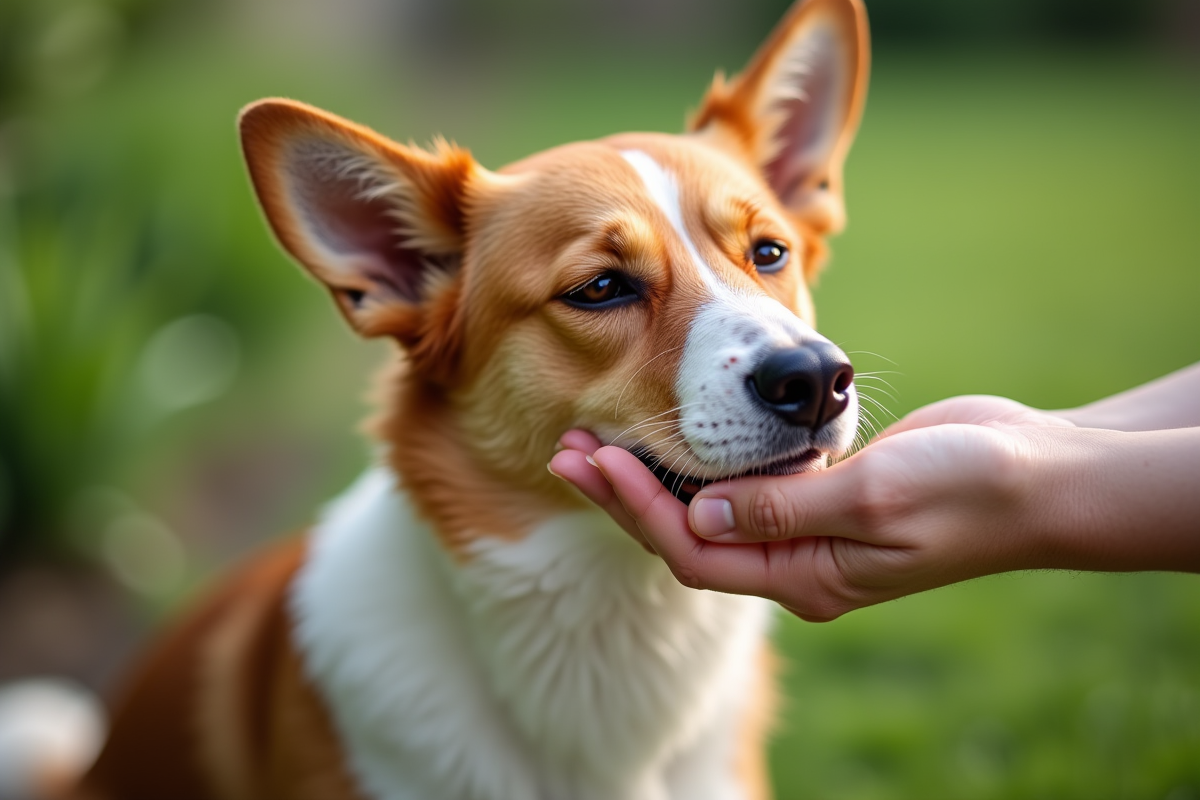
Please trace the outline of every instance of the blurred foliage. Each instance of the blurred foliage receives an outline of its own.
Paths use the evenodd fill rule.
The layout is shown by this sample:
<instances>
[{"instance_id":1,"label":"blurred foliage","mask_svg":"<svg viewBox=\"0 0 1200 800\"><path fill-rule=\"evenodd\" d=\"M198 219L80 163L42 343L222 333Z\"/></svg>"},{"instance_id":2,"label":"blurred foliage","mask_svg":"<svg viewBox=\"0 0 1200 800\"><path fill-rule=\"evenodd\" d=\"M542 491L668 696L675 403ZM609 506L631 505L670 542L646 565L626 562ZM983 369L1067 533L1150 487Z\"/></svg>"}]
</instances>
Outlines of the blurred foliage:
<instances>
[{"instance_id":1,"label":"blurred foliage","mask_svg":"<svg viewBox=\"0 0 1200 800\"><path fill-rule=\"evenodd\" d=\"M1142 39L1154 33L1156 24L1162 24L1177 3L1170 0L1145 0L1138 2L1123 0L974 0L967 2L952 0L871 0L868 4L875 40L885 46L900 42L1004 41L1019 37L1026 40L1123 41Z\"/></svg>"},{"instance_id":2,"label":"blurred foliage","mask_svg":"<svg viewBox=\"0 0 1200 800\"><path fill-rule=\"evenodd\" d=\"M0 119L22 101L35 101L40 93L78 90L94 84L130 39L135 41L145 35L168 6L178 4L182 0L0 0Z\"/></svg>"},{"instance_id":3,"label":"blurred foliage","mask_svg":"<svg viewBox=\"0 0 1200 800\"><path fill-rule=\"evenodd\" d=\"M183 2L63 2L4 3L13 48L4 52L0 121L0 561L33 551L101 555L133 518L154 519L128 492L139 470L156 473L166 461L156 441L173 441L167 420L224 394L236 377L243 349L261 344L263 311L280 298L255 262L275 256L246 189L232 134L233 103L212 114L219 143L210 147L207 128L199 155L186 112L163 116L159 99L166 87L140 85L138 75L157 76L157 43L180 35L194 9ZM106 514L80 519L99 490L119 497ZM36 42L69 31L48 59ZM220 219L228 207L239 207L237 220Z\"/></svg>"},{"instance_id":4,"label":"blurred foliage","mask_svg":"<svg viewBox=\"0 0 1200 800\"><path fill-rule=\"evenodd\" d=\"M94 153L76 153L50 174L38 175L33 164L37 114L54 102L79 95L100 83L145 21L165 3L140 0L93 2L3 0L0 4L0 559L34 542L46 548L63 545L64 510L74 495L113 468L118 455L136 443L144 410L131 395L130 375L140 340L164 309L164 293L156 254L148 251L141 208L127 208L112 196L113 182L92 161Z\"/></svg>"},{"instance_id":5,"label":"blurred foliage","mask_svg":"<svg viewBox=\"0 0 1200 800\"><path fill-rule=\"evenodd\" d=\"M493 168L553 144L630 129L677 130L716 67L737 68L784 8L782 0L728 4L563 4L312 2L88 3L89 12L63 0L0 0L0 346L0 530L5 541L74 546L102 556L134 589L155 586L145 553L172 564L176 532L196 573L239 549L203 550L222 535L242 545L304 522L363 463L362 444L350 433L369 366L381 353L352 339L317 290L278 253L254 205L237 150L232 121L240 105L265 95L297 96L407 141L445 133ZM1200 360L1200 149L1200 76L1190 64L1152 46L1173 2L869 0L880 47L864 124L848 168L849 228L816 292L822 330L848 349L861 370L885 370L894 399L868 388L894 415L949 394L991 391L1047 408L1079 404ZM1078 576L1047 573L984 580L865 610L823 627L782 622L789 699L772 761L779 798L1200 798L1199 587L1194 576ZM266 473L283 475L292 492L260 515L214 516L213 507L235 508ZM76 47L37 45L56 26L55 13L100 20ZM1121 47L1075 49L1062 42L1090 29L1095 41L1127 40ZM309 443L272 460L260 458L280 440ZM188 488L215 481L221 490L201 505ZM930 47L991 39L991 47Z\"/></svg>"},{"instance_id":6,"label":"blurred foliage","mask_svg":"<svg viewBox=\"0 0 1200 800\"><path fill-rule=\"evenodd\" d=\"M439 47L445 38L460 46L464 38L472 47L486 46L498 36L538 42L538 46L554 48L564 40L563 30L586 25L596 39L618 47L630 40L653 40L654 46L666 50L686 39L694 45L697 37L709 40L740 39L770 28L791 5L790 0L765 0L749 3L728 3L715 0L658 0L652 3L618 0L602 4L578 1L544 0L445 0L425 10L425 23L436 25L443 35L436 40ZM868 0L874 45L885 48L915 44L947 46L976 45L982 42L1042 41L1049 42L1123 42L1151 39L1196 11L1193 0L930 0Z\"/></svg>"}]
</instances>

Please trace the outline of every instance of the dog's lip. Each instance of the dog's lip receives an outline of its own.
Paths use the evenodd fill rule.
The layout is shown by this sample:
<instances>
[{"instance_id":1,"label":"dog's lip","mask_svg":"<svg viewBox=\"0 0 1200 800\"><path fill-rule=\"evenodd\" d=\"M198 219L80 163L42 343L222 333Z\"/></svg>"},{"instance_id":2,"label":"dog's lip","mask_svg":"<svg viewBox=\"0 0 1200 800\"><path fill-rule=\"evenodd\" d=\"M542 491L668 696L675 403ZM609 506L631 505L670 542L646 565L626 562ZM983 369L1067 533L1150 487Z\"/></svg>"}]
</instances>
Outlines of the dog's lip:
<instances>
[{"instance_id":1,"label":"dog's lip","mask_svg":"<svg viewBox=\"0 0 1200 800\"><path fill-rule=\"evenodd\" d=\"M631 451L655 476L666 489L686 504L705 486L717 482L752 475L768 475L775 476L788 475L806 471L813 466L822 462L824 454L816 449L809 449L797 454L789 455L761 465L756 465L736 473L710 478L689 477L685 480L683 475L674 472L658 463L656 457L647 449L640 448Z\"/></svg>"}]
</instances>

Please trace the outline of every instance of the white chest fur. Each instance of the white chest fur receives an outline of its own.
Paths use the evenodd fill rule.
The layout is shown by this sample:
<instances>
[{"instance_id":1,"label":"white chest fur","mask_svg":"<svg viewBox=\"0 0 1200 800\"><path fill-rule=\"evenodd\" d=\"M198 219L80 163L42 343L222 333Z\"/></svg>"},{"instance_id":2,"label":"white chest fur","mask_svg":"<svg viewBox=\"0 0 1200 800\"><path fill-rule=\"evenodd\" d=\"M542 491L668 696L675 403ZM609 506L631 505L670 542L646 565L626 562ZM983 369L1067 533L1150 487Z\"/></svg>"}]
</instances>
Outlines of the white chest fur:
<instances>
[{"instance_id":1,"label":"white chest fur","mask_svg":"<svg viewBox=\"0 0 1200 800\"><path fill-rule=\"evenodd\" d=\"M356 778L372 800L731 800L740 796L732 770L742 699L756 678L753 663L768 621L769 604L758 599L691 591L677 584L661 561L646 554L599 512L571 514L551 521L517 543L482 537L464 564L453 564L413 512L388 471L371 471L330 508L292 592L298 642L307 670L328 703Z\"/></svg>"}]
</instances>

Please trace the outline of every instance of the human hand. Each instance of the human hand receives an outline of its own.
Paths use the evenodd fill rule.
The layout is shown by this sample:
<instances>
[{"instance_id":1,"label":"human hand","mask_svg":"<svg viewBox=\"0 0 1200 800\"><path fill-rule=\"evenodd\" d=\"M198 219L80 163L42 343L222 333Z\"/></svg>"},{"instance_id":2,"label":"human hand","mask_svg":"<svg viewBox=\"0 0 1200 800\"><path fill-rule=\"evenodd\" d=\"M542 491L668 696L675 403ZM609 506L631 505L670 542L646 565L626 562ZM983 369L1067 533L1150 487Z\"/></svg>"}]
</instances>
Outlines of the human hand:
<instances>
[{"instance_id":1,"label":"human hand","mask_svg":"<svg viewBox=\"0 0 1200 800\"><path fill-rule=\"evenodd\" d=\"M1073 427L1074 423L1062 415L1035 409L1008 398L988 395L964 395L941 400L915 410L883 431L880 438L911 430L946 424L962 424L995 426L1011 426L1025 428L1052 427Z\"/></svg>"},{"instance_id":2,"label":"human hand","mask_svg":"<svg viewBox=\"0 0 1200 800\"><path fill-rule=\"evenodd\" d=\"M1144 537L1119 539L1138 523L1171 533L1195 524L1196 510L1148 503L1138 495L1170 484L1181 497L1188 487L1178 485L1196 451L1193 432L1167 438L1075 429L1068 420L1001 398L962 396L928 406L906 417L861 452L820 473L771 478L747 478L705 486L688 508L671 495L636 458L581 431L568 432L550 468L611 514L629 532L664 558L680 581L691 587L768 596L808 621L825 621L860 607L966 579L1014 569L1049 567L1123 569L1190 568L1172 559L1179 548L1195 569L1195 546L1172 534L1155 544ZM1134 454L1155 461L1153 473L1125 474ZM1133 541L1139 549L1119 560L1122 542ZM1113 499L1116 507L1108 512L1097 498Z\"/></svg>"}]
</instances>

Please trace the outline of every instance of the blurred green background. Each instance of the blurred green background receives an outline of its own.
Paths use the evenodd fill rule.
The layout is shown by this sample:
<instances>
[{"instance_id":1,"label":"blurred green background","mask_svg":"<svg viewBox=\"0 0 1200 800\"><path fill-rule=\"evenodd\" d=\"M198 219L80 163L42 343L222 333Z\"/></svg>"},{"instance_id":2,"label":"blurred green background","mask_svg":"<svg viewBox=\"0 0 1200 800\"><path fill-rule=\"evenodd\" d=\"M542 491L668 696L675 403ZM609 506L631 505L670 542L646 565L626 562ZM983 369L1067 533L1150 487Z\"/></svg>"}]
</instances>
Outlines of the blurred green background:
<instances>
[{"instance_id":1,"label":"blurred green background","mask_svg":"<svg viewBox=\"0 0 1200 800\"><path fill-rule=\"evenodd\" d=\"M388 348L354 340L320 292L272 244L244 177L232 124L239 106L265 95L301 98L406 141L445 133L492 168L557 143L633 129L678 131L717 67L736 72L784 10L781 0L572 0L0 0L0 680L50 670L106 687L145 631L209 575L275 533L298 528L363 465L369 448L354 431L369 373ZM867 389L893 416L952 393L997 392L1047 409L1080 404L1200 360L1200 4L1193 0L881 0L869 2L876 42L872 90L846 181L850 223L816 292L822 330L891 384ZM779 798L938 798L1200 798L1200 578L1183 575L1017 574L988 579L856 612L827 626L780 621L788 700L772 756Z\"/></svg>"}]
</instances>

